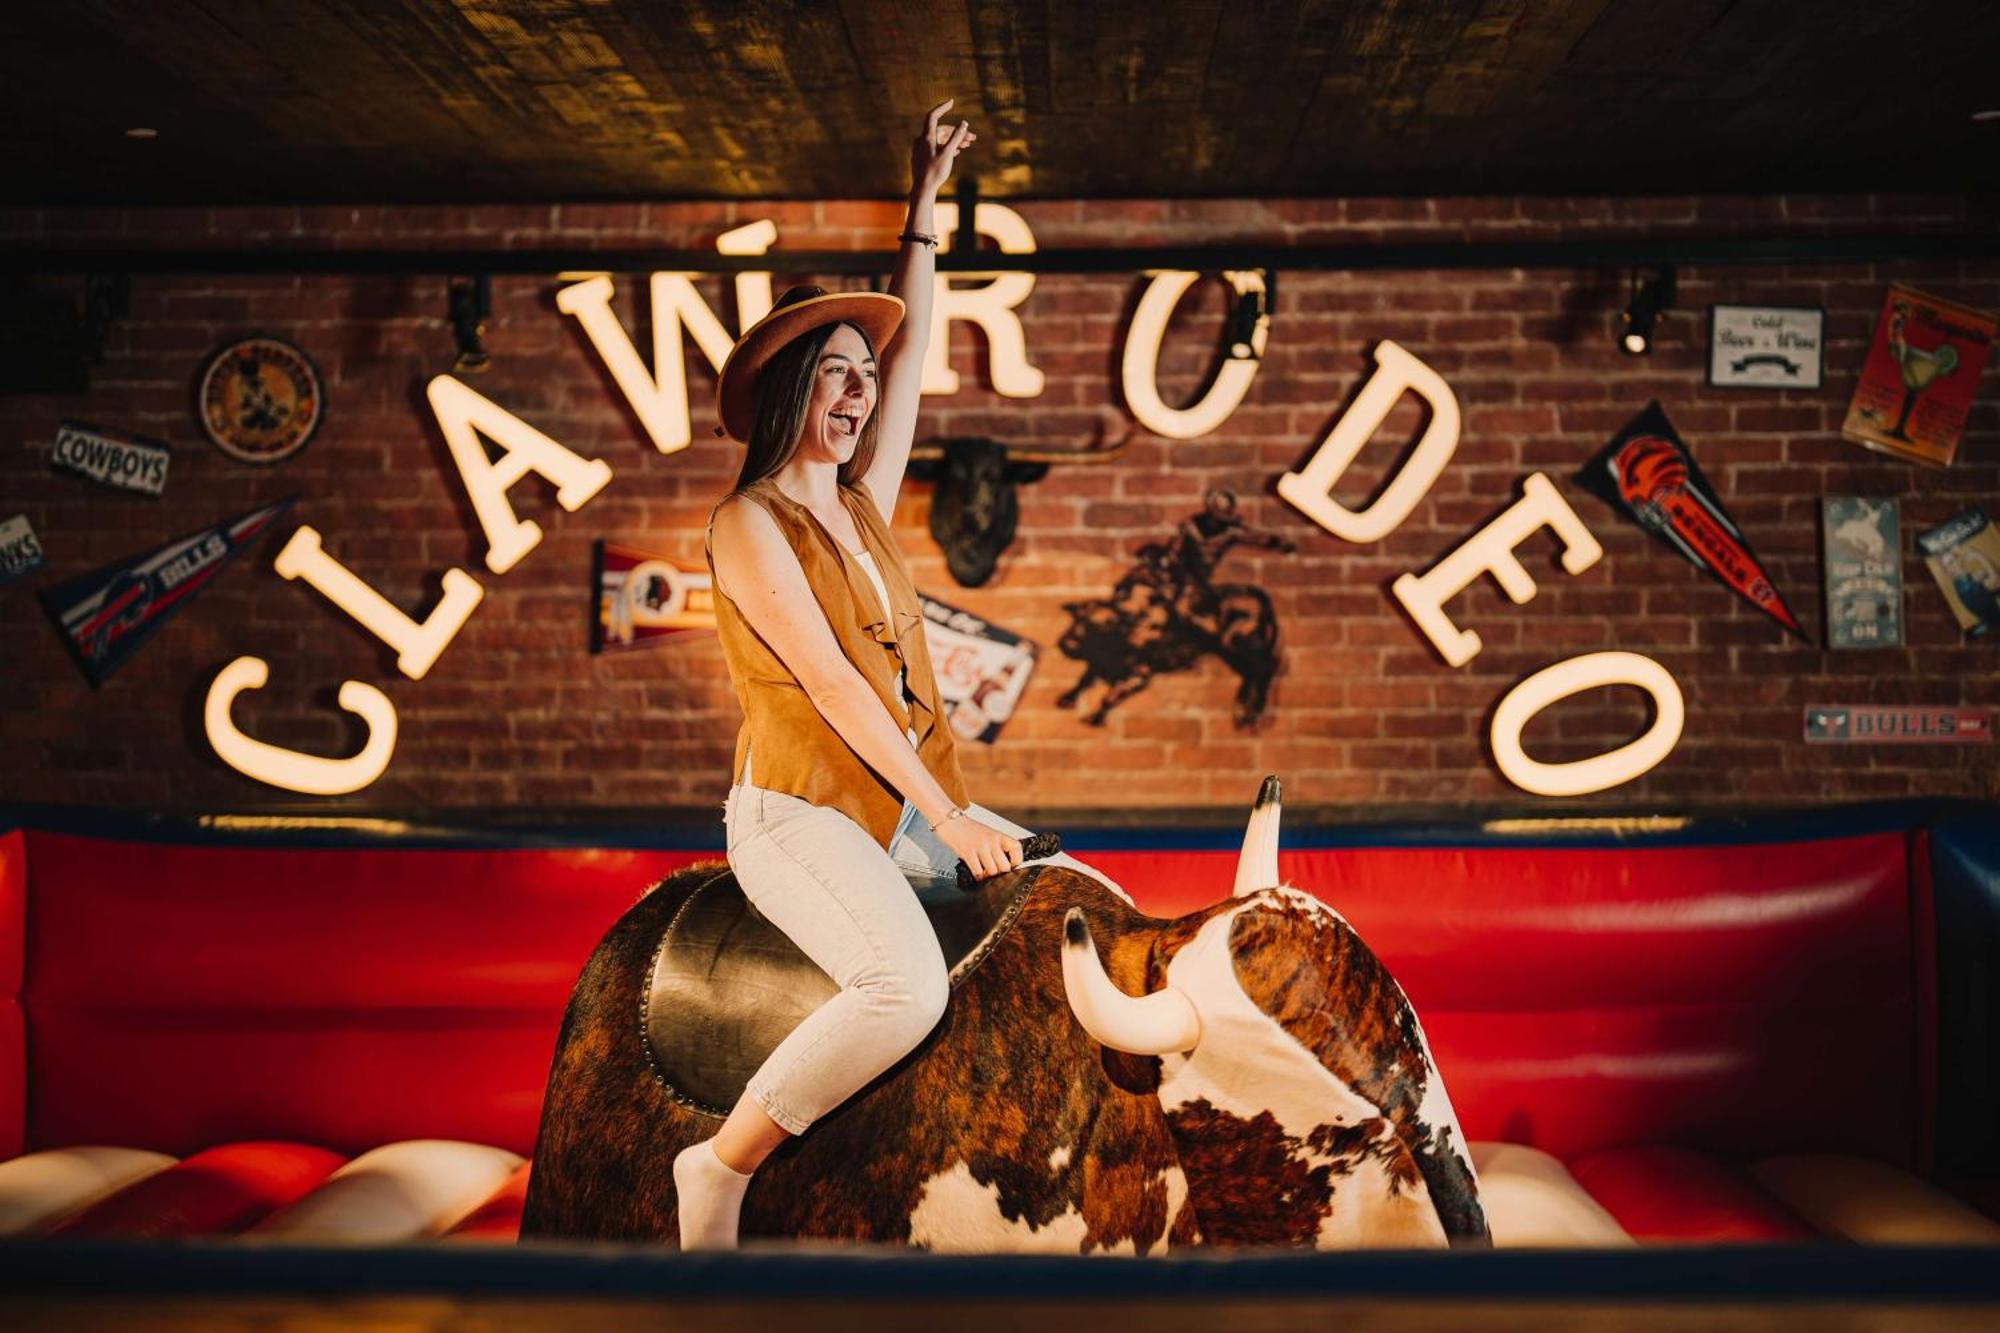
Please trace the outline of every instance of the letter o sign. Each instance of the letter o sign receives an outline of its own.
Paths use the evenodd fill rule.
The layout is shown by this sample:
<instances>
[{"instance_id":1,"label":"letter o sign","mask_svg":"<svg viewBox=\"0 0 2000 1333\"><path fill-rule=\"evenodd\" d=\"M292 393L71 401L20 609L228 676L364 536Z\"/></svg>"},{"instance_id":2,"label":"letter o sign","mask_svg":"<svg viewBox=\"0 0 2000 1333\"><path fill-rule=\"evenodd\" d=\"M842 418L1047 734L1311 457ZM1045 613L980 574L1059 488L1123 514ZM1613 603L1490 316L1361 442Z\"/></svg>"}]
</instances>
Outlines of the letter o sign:
<instances>
[{"instance_id":1,"label":"letter o sign","mask_svg":"<svg viewBox=\"0 0 2000 1333\"><path fill-rule=\"evenodd\" d=\"M1636 779L1666 758L1682 734L1685 714L1683 696L1672 676L1655 661L1639 654L1612 651L1582 655L1550 666L1522 681L1502 699L1494 715L1490 735L1495 761L1503 775L1518 787L1542 796L1574 796L1602 790ZM1591 688L1620 684L1638 687L1651 695L1657 713L1653 724L1642 736L1612 751L1583 760L1546 764L1527 757L1520 740L1527 723L1544 709L1565 698Z\"/></svg>"}]
</instances>

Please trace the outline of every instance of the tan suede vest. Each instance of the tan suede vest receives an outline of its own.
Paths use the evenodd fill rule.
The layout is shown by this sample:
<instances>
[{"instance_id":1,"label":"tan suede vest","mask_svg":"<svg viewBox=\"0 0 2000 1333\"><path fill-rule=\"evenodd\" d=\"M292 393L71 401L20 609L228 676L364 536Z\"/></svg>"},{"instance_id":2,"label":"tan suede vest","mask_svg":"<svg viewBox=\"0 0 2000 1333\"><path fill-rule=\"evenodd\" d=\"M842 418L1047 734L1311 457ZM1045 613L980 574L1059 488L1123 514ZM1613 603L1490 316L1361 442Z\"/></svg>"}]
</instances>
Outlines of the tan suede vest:
<instances>
[{"instance_id":1,"label":"tan suede vest","mask_svg":"<svg viewBox=\"0 0 2000 1333\"><path fill-rule=\"evenodd\" d=\"M943 720L919 602L890 531L867 488L861 483L839 487L839 494L888 589L891 605L885 611L868 576L810 510L785 495L773 479L764 478L736 492L765 508L791 546L846 658L865 678L901 730L915 729L918 757L956 805L968 804L951 729ZM733 755L732 784L741 782L746 753L753 753L755 785L844 812L886 849L904 806L902 795L862 760L822 716L797 678L751 627L716 579L713 588L718 635L730 677L745 718ZM898 669L905 671L910 703L895 696ZM713 578L712 511L703 543Z\"/></svg>"}]
</instances>

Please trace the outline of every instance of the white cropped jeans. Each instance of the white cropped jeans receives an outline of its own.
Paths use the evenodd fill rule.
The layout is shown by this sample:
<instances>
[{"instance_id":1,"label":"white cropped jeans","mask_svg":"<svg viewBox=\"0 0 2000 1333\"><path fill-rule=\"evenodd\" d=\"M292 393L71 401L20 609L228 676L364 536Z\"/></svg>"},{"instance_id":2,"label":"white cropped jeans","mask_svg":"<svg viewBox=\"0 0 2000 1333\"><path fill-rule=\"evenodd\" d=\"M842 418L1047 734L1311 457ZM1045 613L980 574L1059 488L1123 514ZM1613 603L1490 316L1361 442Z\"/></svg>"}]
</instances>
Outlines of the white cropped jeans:
<instances>
[{"instance_id":1,"label":"white cropped jeans","mask_svg":"<svg viewBox=\"0 0 2000 1333\"><path fill-rule=\"evenodd\" d=\"M935 934L913 891L912 881L955 886L958 857L935 836L907 800L887 853L850 816L791 795L756 788L747 755L742 783L731 788L725 810L727 859L747 899L841 987L838 993L805 1019L766 1059L745 1090L781 1128L798 1135L914 1049L941 1019L949 996L948 969ZM965 815L1021 838L1029 831L977 805L967 805ZM1040 864L1063 864L1124 893L1110 878L1062 853Z\"/></svg>"}]
</instances>

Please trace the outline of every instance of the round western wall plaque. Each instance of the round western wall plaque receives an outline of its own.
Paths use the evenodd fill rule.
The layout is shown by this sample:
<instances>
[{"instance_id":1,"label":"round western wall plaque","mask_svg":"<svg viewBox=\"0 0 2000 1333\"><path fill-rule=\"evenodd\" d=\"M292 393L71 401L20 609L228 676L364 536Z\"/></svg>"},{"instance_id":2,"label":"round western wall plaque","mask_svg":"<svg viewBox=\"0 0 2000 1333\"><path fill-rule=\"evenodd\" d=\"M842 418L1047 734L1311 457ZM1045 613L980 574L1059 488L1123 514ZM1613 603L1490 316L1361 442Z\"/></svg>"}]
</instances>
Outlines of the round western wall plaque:
<instances>
[{"instance_id":1,"label":"round western wall plaque","mask_svg":"<svg viewBox=\"0 0 2000 1333\"><path fill-rule=\"evenodd\" d=\"M318 371L303 351L285 340L253 336L232 342L215 351L204 368L197 385L197 409L205 434L217 448L238 461L268 465L289 458L309 441L322 420L324 408L323 386Z\"/></svg>"}]
</instances>

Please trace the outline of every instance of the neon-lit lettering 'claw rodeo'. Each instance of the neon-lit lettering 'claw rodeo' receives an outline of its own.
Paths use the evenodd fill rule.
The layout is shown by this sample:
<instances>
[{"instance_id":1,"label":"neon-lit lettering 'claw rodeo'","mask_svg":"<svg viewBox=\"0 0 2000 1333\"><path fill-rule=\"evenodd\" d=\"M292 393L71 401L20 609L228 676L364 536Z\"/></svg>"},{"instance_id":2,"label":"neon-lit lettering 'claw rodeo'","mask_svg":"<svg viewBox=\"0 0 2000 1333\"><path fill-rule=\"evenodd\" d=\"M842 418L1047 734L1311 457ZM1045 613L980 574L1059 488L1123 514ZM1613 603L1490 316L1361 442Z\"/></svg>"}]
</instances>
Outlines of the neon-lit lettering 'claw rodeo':
<instances>
[{"instance_id":1,"label":"neon-lit lettering 'claw rodeo'","mask_svg":"<svg viewBox=\"0 0 2000 1333\"><path fill-rule=\"evenodd\" d=\"M1563 0L1544 5L884 4L161 0L23 9L0 29L0 999L0 1324L19 1329L1021 1327L2000 1328L2000 396L1990 364L2000 317L2000 19L1979 5Z\"/></svg>"}]
</instances>

